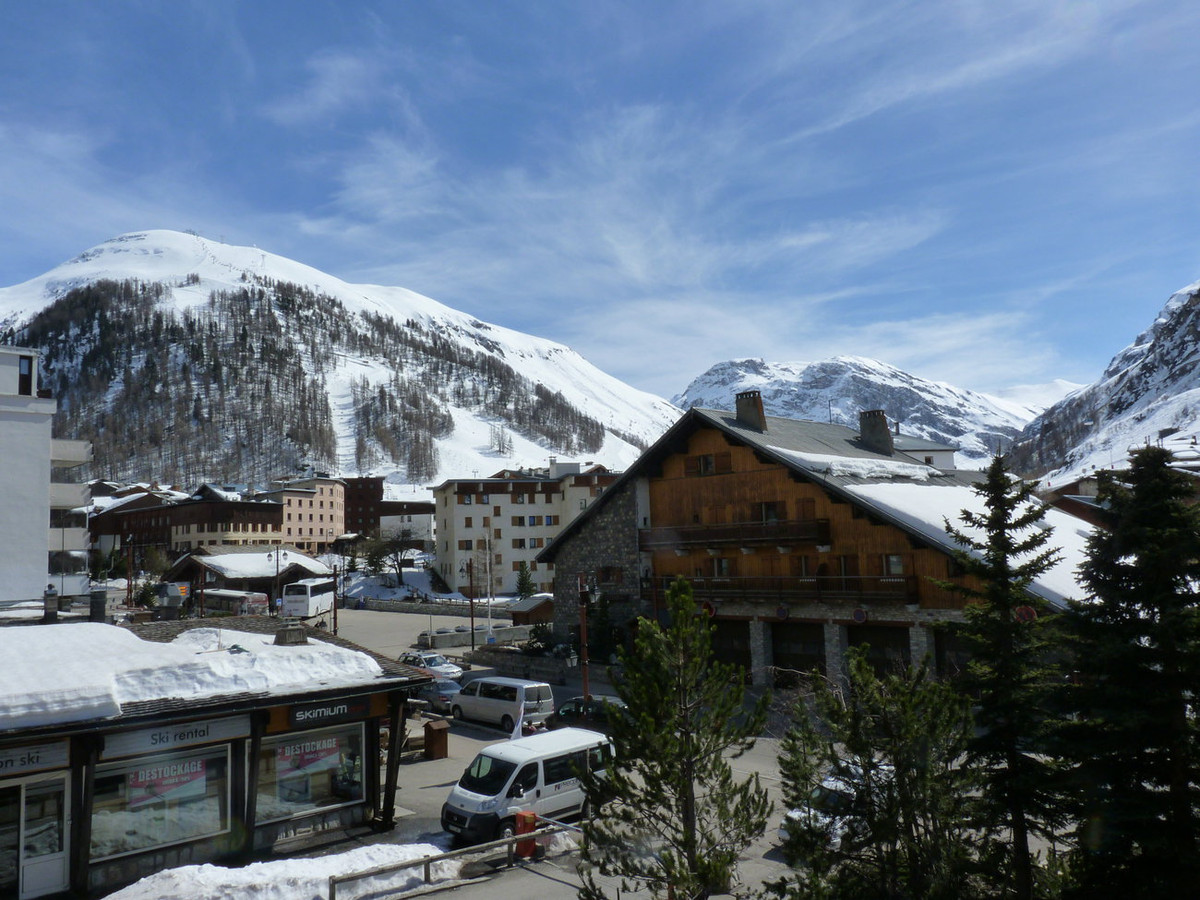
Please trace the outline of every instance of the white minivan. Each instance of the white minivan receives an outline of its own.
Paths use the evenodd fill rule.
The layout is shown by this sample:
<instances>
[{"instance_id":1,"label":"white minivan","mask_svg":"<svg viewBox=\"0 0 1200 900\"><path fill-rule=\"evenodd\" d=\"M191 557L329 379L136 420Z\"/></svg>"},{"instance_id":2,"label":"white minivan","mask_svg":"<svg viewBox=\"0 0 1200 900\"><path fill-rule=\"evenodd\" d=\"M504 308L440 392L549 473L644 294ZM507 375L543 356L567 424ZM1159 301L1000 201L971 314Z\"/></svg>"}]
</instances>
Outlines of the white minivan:
<instances>
[{"instance_id":1,"label":"white minivan","mask_svg":"<svg viewBox=\"0 0 1200 900\"><path fill-rule=\"evenodd\" d=\"M527 724L541 724L555 711L552 690L548 683L498 676L485 676L466 683L452 702L451 713L455 719L471 719L499 725L505 731L511 733L520 717Z\"/></svg>"},{"instance_id":2,"label":"white minivan","mask_svg":"<svg viewBox=\"0 0 1200 900\"><path fill-rule=\"evenodd\" d=\"M612 757L612 746L607 737L599 733L577 728L564 728L487 746L479 753L452 789L441 813L442 828L465 841L485 841L514 834L516 813L527 811L554 820L586 816L588 812L585 795L577 773L585 769L600 772L606 771Z\"/></svg>"}]
</instances>

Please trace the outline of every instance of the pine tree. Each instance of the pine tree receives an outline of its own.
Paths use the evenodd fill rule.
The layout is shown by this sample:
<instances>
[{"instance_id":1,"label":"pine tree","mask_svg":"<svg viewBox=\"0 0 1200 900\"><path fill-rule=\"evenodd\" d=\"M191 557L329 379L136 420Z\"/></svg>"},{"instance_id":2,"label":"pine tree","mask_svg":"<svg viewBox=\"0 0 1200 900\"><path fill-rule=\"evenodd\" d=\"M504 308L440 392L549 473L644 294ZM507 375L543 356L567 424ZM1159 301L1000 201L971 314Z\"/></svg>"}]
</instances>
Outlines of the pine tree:
<instances>
[{"instance_id":1,"label":"pine tree","mask_svg":"<svg viewBox=\"0 0 1200 900\"><path fill-rule=\"evenodd\" d=\"M1003 456L995 456L976 492L984 501L987 513L961 512L962 529L946 523L946 529L961 548L955 555L963 570L983 585L978 589L957 582L942 585L968 599L963 623L953 630L970 653L970 661L959 681L960 688L975 700L976 734L968 745L968 757L981 776L979 808L981 826L994 842L996 890L1026 900L1034 895L1035 865L1030 841L1036 837L1052 838L1061 824L1055 765L1044 753L1051 723L1050 700L1060 673L1053 665L1052 626L1043 600L1028 592L1029 585L1058 561L1059 552L1050 546L1051 531L1042 527L1043 509L1033 496L1034 485L1009 476Z\"/></svg>"},{"instance_id":2,"label":"pine tree","mask_svg":"<svg viewBox=\"0 0 1200 900\"><path fill-rule=\"evenodd\" d=\"M516 583L516 589L518 597L523 599L530 596L536 592L536 588L528 564L524 561L520 561Z\"/></svg>"},{"instance_id":3,"label":"pine tree","mask_svg":"<svg viewBox=\"0 0 1200 900\"><path fill-rule=\"evenodd\" d=\"M1075 714L1063 746L1074 762L1081 823L1076 874L1080 882L1078 897L1192 897L1200 880L1196 789L1200 781L1200 758L1195 703L1200 677L1200 512L1194 504L1195 480L1171 467L1170 451L1149 446L1132 454L1128 471L1103 474L1098 496L1105 527L1093 533L1081 574L1091 598L1072 605L1066 620L1076 653L1077 675L1064 691Z\"/></svg>"},{"instance_id":4,"label":"pine tree","mask_svg":"<svg viewBox=\"0 0 1200 900\"><path fill-rule=\"evenodd\" d=\"M780 765L785 803L802 814L789 820L785 853L796 872L792 879L770 885L775 895L788 898L908 898L958 900L981 894L971 874L976 853L966 801L972 784L972 772L960 762L971 727L967 703L952 687L930 679L925 665L878 677L862 647L847 651L848 688L844 693L818 678L814 683L812 711L801 701L796 711L795 722L781 742ZM841 825L804 815L819 790L844 788Z\"/></svg>"},{"instance_id":5,"label":"pine tree","mask_svg":"<svg viewBox=\"0 0 1200 900\"><path fill-rule=\"evenodd\" d=\"M640 618L633 650L617 652L624 674L616 689L629 708L626 715L611 718L610 729L617 754L604 779L584 776L588 805L597 814L584 824L580 898L595 900L608 896L600 879L613 876L619 883L619 891L645 890L653 897L671 896L703 900L713 893L726 893L735 877L738 854L764 829L771 802L757 775L738 781L730 762L751 748L766 719L767 697L744 709L743 670L712 659L711 626L695 602L690 585L681 579L667 592L668 625Z\"/></svg>"}]
</instances>

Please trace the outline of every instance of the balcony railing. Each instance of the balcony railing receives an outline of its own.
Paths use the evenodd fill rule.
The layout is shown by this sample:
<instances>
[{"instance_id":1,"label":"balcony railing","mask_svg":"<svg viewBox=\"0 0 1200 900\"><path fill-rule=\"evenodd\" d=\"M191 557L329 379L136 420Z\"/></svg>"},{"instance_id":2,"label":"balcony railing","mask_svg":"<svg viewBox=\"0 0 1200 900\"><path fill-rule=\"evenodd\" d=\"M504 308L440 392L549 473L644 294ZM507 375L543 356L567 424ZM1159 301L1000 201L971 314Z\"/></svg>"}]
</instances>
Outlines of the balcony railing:
<instances>
[{"instance_id":1,"label":"balcony railing","mask_svg":"<svg viewBox=\"0 0 1200 900\"><path fill-rule=\"evenodd\" d=\"M761 544L787 545L793 543L830 544L830 525L828 519L808 519L764 522L656 527L639 531L640 550L693 546L735 546Z\"/></svg>"},{"instance_id":2,"label":"balcony railing","mask_svg":"<svg viewBox=\"0 0 1200 900\"><path fill-rule=\"evenodd\" d=\"M729 601L734 600L769 603L794 603L813 602L860 603L883 602L913 604L919 602L918 579L914 576L737 576L731 577L700 577L688 579L697 600ZM664 592L674 580L675 576L661 578L659 589Z\"/></svg>"}]
</instances>

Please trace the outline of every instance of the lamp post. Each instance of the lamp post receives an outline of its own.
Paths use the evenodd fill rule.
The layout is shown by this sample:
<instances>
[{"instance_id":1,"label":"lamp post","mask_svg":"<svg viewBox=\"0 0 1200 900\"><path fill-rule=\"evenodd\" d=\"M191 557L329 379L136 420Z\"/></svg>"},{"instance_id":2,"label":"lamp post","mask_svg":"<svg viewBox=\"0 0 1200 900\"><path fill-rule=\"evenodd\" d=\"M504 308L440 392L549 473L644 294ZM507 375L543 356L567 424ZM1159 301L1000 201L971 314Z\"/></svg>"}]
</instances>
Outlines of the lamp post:
<instances>
[{"instance_id":1,"label":"lamp post","mask_svg":"<svg viewBox=\"0 0 1200 900\"><path fill-rule=\"evenodd\" d=\"M269 562L273 560L275 565L275 574L273 586L273 592L271 600L273 615L281 611L281 602L279 602L279 587L280 565L281 558L286 563L288 556L287 551L280 549L268 552L267 557Z\"/></svg>"},{"instance_id":2,"label":"lamp post","mask_svg":"<svg viewBox=\"0 0 1200 900\"><path fill-rule=\"evenodd\" d=\"M588 605L591 596L591 592L587 584L583 573L579 573L577 577L578 589L578 603L580 622L580 667L582 682L582 690L585 700L590 698L587 620Z\"/></svg>"},{"instance_id":3,"label":"lamp post","mask_svg":"<svg viewBox=\"0 0 1200 900\"><path fill-rule=\"evenodd\" d=\"M475 651L475 623L474 596L475 590L473 576L473 560L469 558L464 562L460 564L460 568L459 572L460 578L466 573L469 586L468 595L470 623L471 650Z\"/></svg>"}]
</instances>

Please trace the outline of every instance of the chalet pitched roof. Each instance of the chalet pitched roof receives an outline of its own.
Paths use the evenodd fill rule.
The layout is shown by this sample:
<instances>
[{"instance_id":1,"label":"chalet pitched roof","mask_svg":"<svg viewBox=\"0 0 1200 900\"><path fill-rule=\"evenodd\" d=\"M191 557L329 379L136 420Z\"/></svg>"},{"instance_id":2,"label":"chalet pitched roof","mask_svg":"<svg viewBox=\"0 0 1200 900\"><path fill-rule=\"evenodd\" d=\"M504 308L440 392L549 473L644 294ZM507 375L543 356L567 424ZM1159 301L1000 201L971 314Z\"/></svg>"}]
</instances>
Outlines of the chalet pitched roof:
<instances>
[{"instance_id":1,"label":"chalet pitched roof","mask_svg":"<svg viewBox=\"0 0 1200 900\"><path fill-rule=\"evenodd\" d=\"M945 529L946 519L957 526L960 511L982 504L972 487L984 478L981 472L936 469L898 448L890 455L867 448L856 429L836 424L767 416L762 430L739 420L733 412L693 407L647 451L622 476L562 530L557 539L537 556L537 561L553 562L560 550L632 480L653 475L667 456L686 452L688 438L699 429L710 427L723 432L729 442L751 447L761 459L780 464L799 477L819 485L835 497L856 504L872 516L909 534L914 541L951 553L960 549ZM1057 605L1075 593L1074 575L1091 527L1055 510L1047 509L1046 522L1056 528L1056 544L1062 544L1064 559L1055 569L1030 587L1031 592ZM954 449L941 445L931 445L939 449Z\"/></svg>"}]
</instances>

